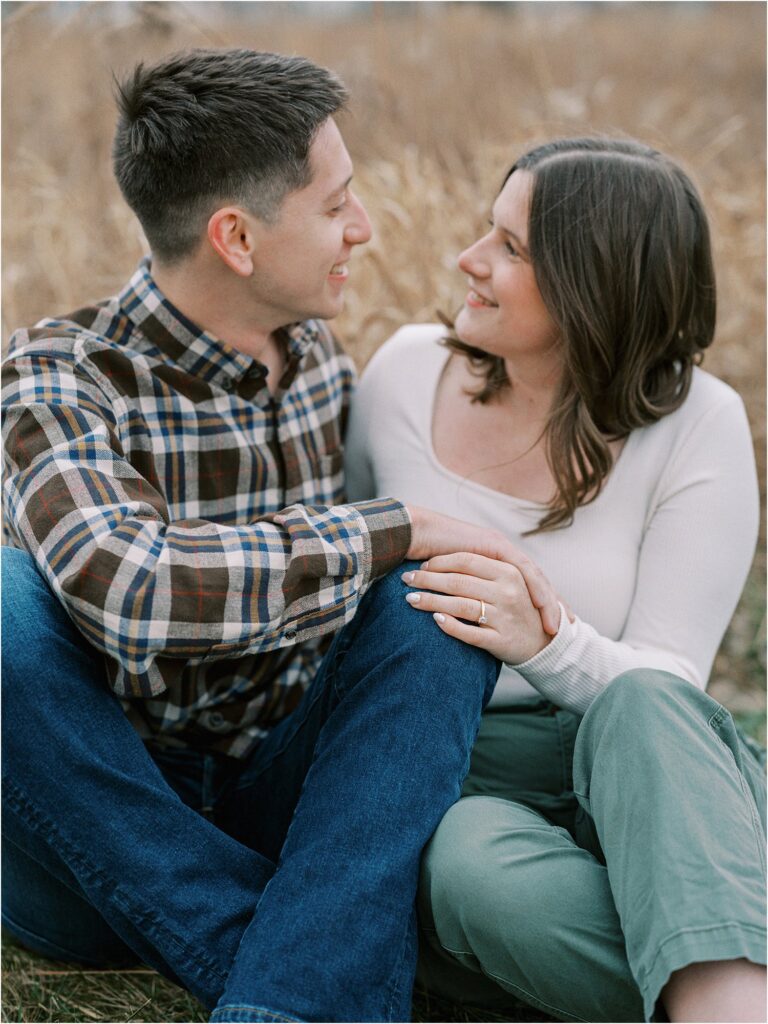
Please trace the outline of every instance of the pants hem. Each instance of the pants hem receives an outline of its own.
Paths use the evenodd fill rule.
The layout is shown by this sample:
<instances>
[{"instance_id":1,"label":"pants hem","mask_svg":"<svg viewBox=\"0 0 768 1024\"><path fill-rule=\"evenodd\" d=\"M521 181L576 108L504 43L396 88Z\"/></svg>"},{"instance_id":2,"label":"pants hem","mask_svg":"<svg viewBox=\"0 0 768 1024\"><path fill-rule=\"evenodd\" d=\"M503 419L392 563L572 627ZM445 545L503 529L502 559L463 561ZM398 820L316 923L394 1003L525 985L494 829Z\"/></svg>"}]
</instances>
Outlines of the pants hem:
<instances>
[{"instance_id":1,"label":"pants hem","mask_svg":"<svg viewBox=\"0 0 768 1024\"><path fill-rule=\"evenodd\" d=\"M653 1021L661 991L673 972L695 963L722 960L746 959L763 966L766 962L766 944L764 931L757 926L729 923L709 927L685 930L674 934L661 944L650 968L646 971L641 970L639 985L643 996L646 1021Z\"/></svg>"}]
</instances>

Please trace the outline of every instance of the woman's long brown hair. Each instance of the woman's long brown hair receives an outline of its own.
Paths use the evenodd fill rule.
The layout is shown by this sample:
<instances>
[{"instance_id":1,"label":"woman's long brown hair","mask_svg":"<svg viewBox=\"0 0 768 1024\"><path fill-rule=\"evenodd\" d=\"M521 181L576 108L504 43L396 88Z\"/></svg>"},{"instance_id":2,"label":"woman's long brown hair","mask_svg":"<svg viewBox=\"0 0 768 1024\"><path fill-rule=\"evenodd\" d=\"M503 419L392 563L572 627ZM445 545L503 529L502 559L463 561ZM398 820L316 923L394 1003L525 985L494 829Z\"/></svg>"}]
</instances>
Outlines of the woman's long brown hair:
<instances>
[{"instance_id":1,"label":"woman's long brown hair","mask_svg":"<svg viewBox=\"0 0 768 1024\"><path fill-rule=\"evenodd\" d=\"M557 140L533 149L514 164L501 187L517 169L531 172L533 179L529 220L528 248L541 296L560 333L564 366L561 384L548 419L545 437L547 458L556 483L556 494L534 533L569 526L578 507L596 499L614 462L607 442L625 437L633 430L652 423L680 407L689 390L692 371L713 339L716 314L716 290L707 220L699 195L686 174L666 156L633 140L589 137ZM510 385L502 359L465 344L453 333L445 343L466 356L483 383L472 398L482 404Z\"/></svg>"}]
</instances>

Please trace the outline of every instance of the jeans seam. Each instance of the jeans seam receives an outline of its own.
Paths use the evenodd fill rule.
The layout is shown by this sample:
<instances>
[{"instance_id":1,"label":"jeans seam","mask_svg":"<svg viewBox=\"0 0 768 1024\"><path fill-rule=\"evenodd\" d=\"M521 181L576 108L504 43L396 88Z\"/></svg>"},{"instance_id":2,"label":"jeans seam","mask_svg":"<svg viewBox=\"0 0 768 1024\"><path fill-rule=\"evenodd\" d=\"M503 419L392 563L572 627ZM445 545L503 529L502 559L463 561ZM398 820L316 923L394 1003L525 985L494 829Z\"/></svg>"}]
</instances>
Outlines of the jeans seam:
<instances>
[{"instance_id":1,"label":"jeans seam","mask_svg":"<svg viewBox=\"0 0 768 1024\"><path fill-rule=\"evenodd\" d=\"M281 1021L296 1022L301 1019L282 1013L278 1013L263 1007L245 1004L228 1004L217 1008L214 1012L215 1016L220 1012L233 1012L242 1011L253 1012L271 1019L275 1021Z\"/></svg>"},{"instance_id":2,"label":"jeans seam","mask_svg":"<svg viewBox=\"0 0 768 1024\"><path fill-rule=\"evenodd\" d=\"M388 1007L388 1015L387 1019L391 1021L393 1018L393 1012L395 1001L400 992L399 978L402 974L401 965L405 959L405 947L408 941L409 929L411 918L406 921L403 937L401 941L398 958L393 969L394 983L391 990Z\"/></svg>"},{"instance_id":3,"label":"jeans seam","mask_svg":"<svg viewBox=\"0 0 768 1024\"><path fill-rule=\"evenodd\" d=\"M169 929L153 912L137 907L133 911L130 899L126 901L122 888L106 877L101 870L90 863L60 832L56 826L38 811L28 796L17 784L6 779L4 786L9 803L31 828L42 836L55 837L58 849L67 854L69 861L79 866L102 888L110 888L120 910L128 916L135 925L137 919L149 922L169 941L190 960L197 969L209 972L222 982L226 981L226 973L219 970L217 966L196 954L190 952L186 943Z\"/></svg>"},{"instance_id":4,"label":"jeans seam","mask_svg":"<svg viewBox=\"0 0 768 1024\"><path fill-rule=\"evenodd\" d=\"M91 965L98 970L105 970L114 965L119 969L141 962L138 956L124 964L119 961L104 961L103 965L92 958L83 956L65 947L43 935L17 922L6 910L0 916L3 926L24 945L24 939L56 950L56 954L41 954L60 961Z\"/></svg>"}]
</instances>

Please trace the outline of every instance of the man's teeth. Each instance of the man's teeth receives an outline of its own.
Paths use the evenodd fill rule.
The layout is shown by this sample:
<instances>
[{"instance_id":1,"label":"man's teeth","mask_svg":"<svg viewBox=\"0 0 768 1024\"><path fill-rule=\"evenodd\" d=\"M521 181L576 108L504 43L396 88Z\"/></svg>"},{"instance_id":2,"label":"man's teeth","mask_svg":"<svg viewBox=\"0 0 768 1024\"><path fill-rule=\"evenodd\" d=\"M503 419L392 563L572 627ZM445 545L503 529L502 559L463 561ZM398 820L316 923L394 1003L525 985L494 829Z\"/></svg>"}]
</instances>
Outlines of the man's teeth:
<instances>
[{"instance_id":1,"label":"man's teeth","mask_svg":"<svg viewBox=\"0 0 768 1024\"><path fill-rule=\"evenodd\" d=\"M333 275L340 275L345 273L346 269L346 264L341 263L333 266L330 273Z\"/></svg>"},{"instance_id":2,"label":"man's teeth","mask_svg":"<svg viewBox=\"0 0 768 1024\"><path fill-rule=\"evenodd\" d=\"M491 307L495 306L495 303L490 302L482 296L477 293L472 291L473 300L484 305Z\"/></svg>"}]
</instances>

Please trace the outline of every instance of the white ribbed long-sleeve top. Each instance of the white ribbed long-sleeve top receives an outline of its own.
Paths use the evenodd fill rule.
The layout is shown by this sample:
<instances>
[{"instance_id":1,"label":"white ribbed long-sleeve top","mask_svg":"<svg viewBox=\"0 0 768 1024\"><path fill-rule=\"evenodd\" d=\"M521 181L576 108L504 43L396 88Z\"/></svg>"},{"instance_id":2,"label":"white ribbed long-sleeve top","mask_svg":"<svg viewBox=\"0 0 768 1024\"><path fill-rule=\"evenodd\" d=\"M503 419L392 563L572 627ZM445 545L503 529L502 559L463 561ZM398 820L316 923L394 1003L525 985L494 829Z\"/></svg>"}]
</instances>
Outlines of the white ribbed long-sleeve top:
<instances>
[{"instance_id":1,"label":"white ribbed long-sleeve top","mask_svg":"<svg viewBox=\"0 0 768 1024\"><path fill-rule=\"evenodd\" d=\"M754 453L743 403L734 389L697 367L689 393L681 408L654 424L631 432L597 500L578 509L569 528L523 537L542 518L543 506L492 490L446 469L436 458L431 437L434 397L449 351L438 342L446 331L438 324L404 326L377 351L364 372L351 413L345 454L350 500L387 495L501 531L533 557L577 617L573 623L562 613L559 632L541 652L522 664L503 666L492 703L508 704L539 693L558 705L581 715L609 681L628 669L647 667L667 670L704 689L719 645L742 590L756 545L759 513Z\"/></svg>"}]
</instances>

